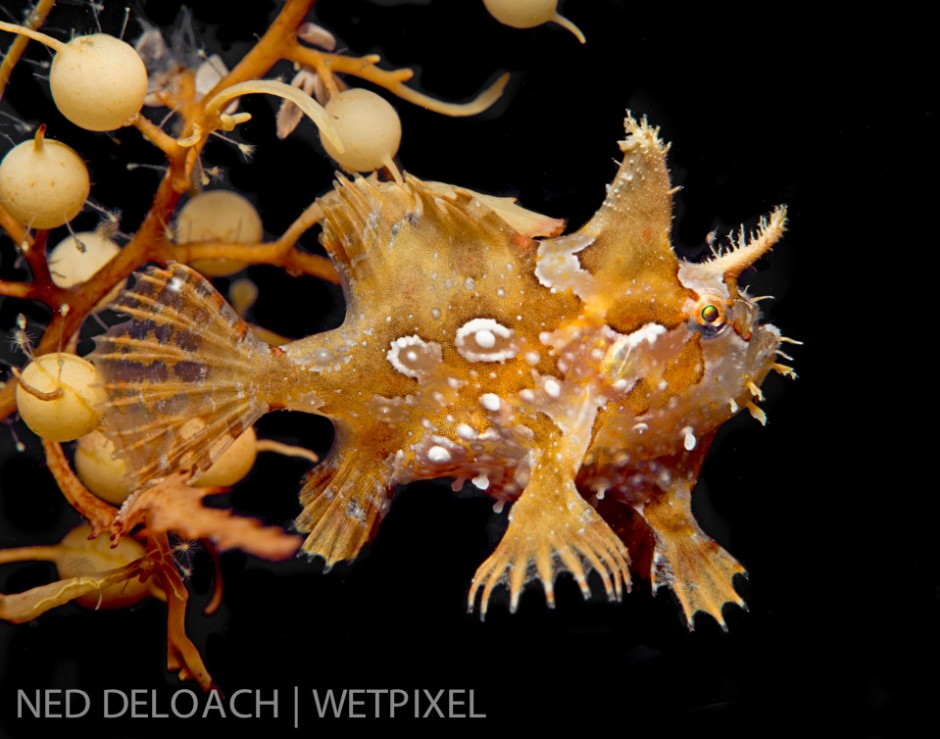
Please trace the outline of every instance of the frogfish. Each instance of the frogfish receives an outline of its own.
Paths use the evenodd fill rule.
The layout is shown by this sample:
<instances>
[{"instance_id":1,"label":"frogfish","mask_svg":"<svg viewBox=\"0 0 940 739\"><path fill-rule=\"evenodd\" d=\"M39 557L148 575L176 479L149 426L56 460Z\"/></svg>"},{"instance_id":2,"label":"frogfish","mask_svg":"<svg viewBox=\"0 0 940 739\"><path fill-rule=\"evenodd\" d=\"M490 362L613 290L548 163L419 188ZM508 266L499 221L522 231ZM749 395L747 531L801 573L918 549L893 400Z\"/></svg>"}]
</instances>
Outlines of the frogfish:
<instances>
[{"instance_id":1,"label":"frogfish","mask_svg":"<svg viewBox=\"0 0 940 739\"><path fill-rule=\"evenodd\" d=\"M657 130L627 114L620 167L599 210L576 232L561 236L564 222L540 216L503 199L406 175L399 180L341 175L323 198L321 242L338 271L347 305L343 325L279 347L260 340L203 276L178 262L144 271L112 307L131 318L100 336L91 358L102 375L108 399L103 423L137 490L179 470L205 471L238 436L266 412L285 409L324 415L336 427L332 450L304 481L295 527L306 535L302 550L330 565L355 558L375 534L397 485L443 477L471 483L509 509L507 529L492 554L480 565L469 588L468 607L485 617L494 589L505 585L513 612L527 583L540 581L549 607L554 605L556 576L568 572L587 598L592 570L608 599L620 599L635 574L674 591L690 629L696 612L705 612L724 628L723 605L744 603L732 582L745 568L702 530L691 513L691 494L717 428L746 408L762 421L760 385L772 371L793 374L778 358L783 337L738 283L739 276L777 243L785 228L785 210L778 206L749 237L744 234L703 261L681 260L671 246L672 196L665 146Z\"/></svg>"}]
</instances>

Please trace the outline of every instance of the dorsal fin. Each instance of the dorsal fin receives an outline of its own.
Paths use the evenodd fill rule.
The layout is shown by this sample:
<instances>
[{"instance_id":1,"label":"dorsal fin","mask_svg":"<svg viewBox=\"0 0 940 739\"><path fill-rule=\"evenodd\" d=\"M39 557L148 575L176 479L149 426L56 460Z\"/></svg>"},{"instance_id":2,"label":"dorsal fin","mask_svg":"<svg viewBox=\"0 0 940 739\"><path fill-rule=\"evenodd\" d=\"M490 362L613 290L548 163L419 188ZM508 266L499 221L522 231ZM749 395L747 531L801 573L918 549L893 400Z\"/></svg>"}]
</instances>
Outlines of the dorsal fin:
<instances>
[{"instance_id":1,"label":"dorsal fin","mask_svg":"<svg viewBox=\"0 0 940 739\"><path fill-rule=\"evenodd\" d=\"M625 122L625 139L619 143L623 157L617 174L609 189L604 203L580 232L595 239L595 245L584 251L582 260L588 269L598 276L631 275L654 269L659 262L676 262L670 243L672 212L672 193L666 159L668 148L659 137L658 130L650 127L645 120L638 122L628 113Z\"/></svg>"},{"instance_id":2,"label":"dorsal fin","mask_svg":"<svg viewBox=\"0 0 940 739\"><path fill-rule=\"evenodd\" d=\"M407 175L402 183L377 181L373 178L338 179L333 192L320 200L324 211L322 242L344 280L349 299L386 290L398 276L426 269L432 269L443 283L450 279L485 272L485 264L492 261L518 261L521 250L531 247L533 240L518 233L490 207L467 191L426 186L420 179Z\"/></svg>"},{"instance_id":3,"label":"dorsal fin","mask_svg":"<svg viewBox=\"0 0 940 739\"><path fill-rule=\"evenodd\" d=\"M684 319L683 306L690 293L678 279L679 262L671 246L672 192L666 160L668 148L645 120L638 122L628 114L625 121L626 137L619 145L624 157L603 204L589 222L576 235L591 242L577 254L580 262L599 283L592 309L605 315L607 323L620 332L629 333L650 322L671 326ZM545 242L549 245L560 240L550 239Z\"/></svg>"}]
</instances>

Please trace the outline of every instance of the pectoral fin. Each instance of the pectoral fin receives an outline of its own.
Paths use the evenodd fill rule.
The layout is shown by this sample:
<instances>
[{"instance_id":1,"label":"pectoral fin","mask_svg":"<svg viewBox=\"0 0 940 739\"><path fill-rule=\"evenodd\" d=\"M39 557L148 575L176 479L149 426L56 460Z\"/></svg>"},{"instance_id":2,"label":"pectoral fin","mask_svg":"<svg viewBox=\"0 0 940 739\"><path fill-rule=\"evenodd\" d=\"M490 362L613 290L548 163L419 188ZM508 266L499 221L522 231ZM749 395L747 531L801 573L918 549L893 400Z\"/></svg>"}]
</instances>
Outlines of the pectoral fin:
<instances>
[{"instance_id":1,"label":"pectoral fin","mask_svg":"<svg viewBox=\"0 0 940 739\"><path fill-rule=\"evenodd\" d=\"M734 575L746 575L744 567L700 529L692 514L690 489L683 483L653 498L638 510L652 530L654 542L651 577L654 592L665 585L674 591L679 601L690 629L694 628L694 614L700 611L712 616L722 628L727 629L721 608L728 602L744 607L744 601L733 586Z\"/></svg>"}]
</instances>

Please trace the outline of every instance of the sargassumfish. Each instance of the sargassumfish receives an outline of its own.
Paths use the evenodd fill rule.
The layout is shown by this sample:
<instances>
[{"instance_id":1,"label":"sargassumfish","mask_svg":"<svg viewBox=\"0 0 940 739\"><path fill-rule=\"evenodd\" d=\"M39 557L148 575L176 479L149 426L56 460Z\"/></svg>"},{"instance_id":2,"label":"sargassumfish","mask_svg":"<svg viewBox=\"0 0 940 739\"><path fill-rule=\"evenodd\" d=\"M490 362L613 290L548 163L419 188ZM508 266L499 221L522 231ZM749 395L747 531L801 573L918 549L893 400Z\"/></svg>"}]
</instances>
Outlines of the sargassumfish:
<instances>
[{"instance_id":1,"label":"sargassumfish","mask_svg":"<svg viewBox=\"0 0 940 739\"><path fill-rule=\"evenodd\" d=\"M559 236L563 223L468 190L405 176L402 182L342 177L323 199L322 242L340 275L348 307L342 326L277 348L256 337L203 276L180 264L151 268L112 306L132 319L101 336L91 358L104 378L109 400L103 422L137 489L179 469L206 470L241 432L268 411L289 408L327 416L335 424L335 446L303 485L297 528L307 534L303 550L332 564L355 557L380 524L396 484L445 476L468 481L511 509L504 537L473 578L468 602L485 616L493 589L505 583L514 611L525 583L538 579L551 606L556 574L569 571L586 596L590 570L597 571L607 597L617 600L630 585L630 563L657 588L667 586L675 592L691 628L695 611L708 613L724 627L723 604L744 604L731 582L744 568L700 529L691 513L691 493L717 427L745 408L762 421L760 384L771 371L793 374L776 359L783 339L736 282L743 271L772 248L784 232L785 210L776 208L755 233L700 263L678 259L670 243L672 196L664 146L656 130L628 115L619 170L598 212L576 233Z\"/></svg>"}]
</instances>

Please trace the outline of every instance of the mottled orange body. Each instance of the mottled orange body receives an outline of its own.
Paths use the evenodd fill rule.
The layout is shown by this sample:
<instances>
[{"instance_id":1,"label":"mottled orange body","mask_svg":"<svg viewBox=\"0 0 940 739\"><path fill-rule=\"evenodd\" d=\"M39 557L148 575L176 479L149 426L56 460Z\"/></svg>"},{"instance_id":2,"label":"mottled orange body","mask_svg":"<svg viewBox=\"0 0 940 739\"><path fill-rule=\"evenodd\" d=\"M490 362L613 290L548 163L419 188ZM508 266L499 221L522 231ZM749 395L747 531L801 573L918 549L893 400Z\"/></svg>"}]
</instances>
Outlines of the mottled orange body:
<instances>
[{"instance_id":1,"label":"mottled orange body","mask_svg":"<svg viewBox=\"0 0 940 739\"><path fill-rule=\"evenodd\" d=\"M622 165L599 212L576 234L556 236L562 224L478 193L406 177L403 183L342 179L321 202L324 212L322 240L344 282L348 311L342 327L276 348L256 338L206 281L181 264L144 273L116 306L133 318L101 338L92 358L105 378L110 401L104 424L139 487L181 468L205 470L240 432L268 410L290 408L328 416L336 426L335 448L304 484L298 529L308 534L303 549L331 564L354 557L374 533L396 484L447 476L470 481L510 509L507 533L473 578L469 602L485 615L493 588L506 583L514 610L525 582L540 579L551 605L556 574L569 571L587 596L589 571L597 571L609 598L619 598L630 583L631 549L634 569L676 592L688 621L701 609L723 624L722 604L742 602L731 582L744 568L699 529L690 510L691 492L715 430L744 407L763 418L752 401L770 370L790 371L775 361L781 338L775 327L759 323L759 309L736 285L740 272L769 250L784 232L783 209L776 210L753 237L701 264L680 261L670 246L672 207L665 147L650 127L627 117ZM196 415L207 424L195 432L182 429Z\"/></svg>"}]
</instances>

